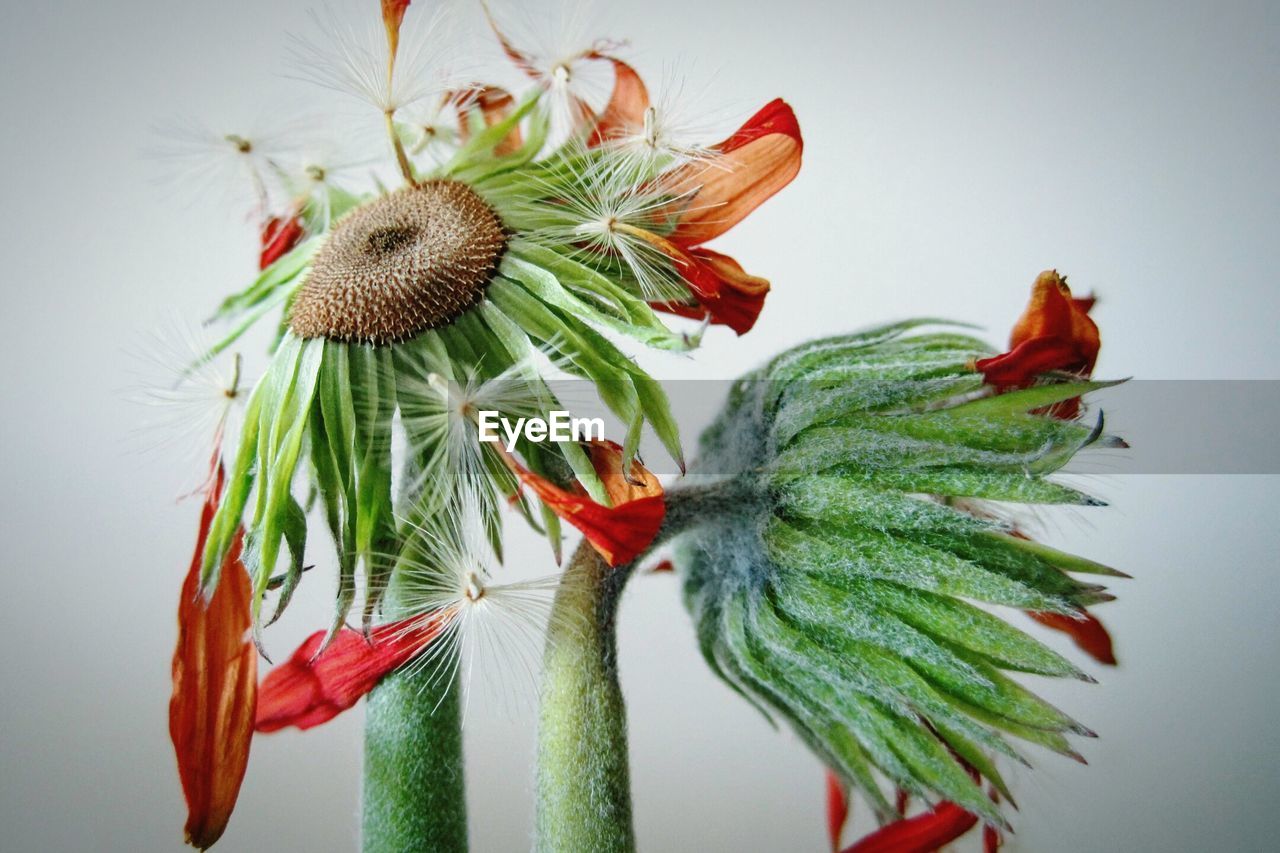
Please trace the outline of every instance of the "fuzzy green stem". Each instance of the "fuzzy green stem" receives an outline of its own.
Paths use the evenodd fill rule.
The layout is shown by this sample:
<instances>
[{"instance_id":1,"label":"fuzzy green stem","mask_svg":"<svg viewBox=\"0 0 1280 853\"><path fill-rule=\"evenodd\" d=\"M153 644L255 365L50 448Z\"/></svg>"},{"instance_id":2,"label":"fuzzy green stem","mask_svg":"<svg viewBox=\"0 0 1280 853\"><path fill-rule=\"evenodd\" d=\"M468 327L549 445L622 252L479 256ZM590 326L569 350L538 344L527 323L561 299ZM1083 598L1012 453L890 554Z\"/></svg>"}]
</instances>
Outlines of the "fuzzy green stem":
<instances>
[{"instance_id":1,"label":"fuzzy green stem","mask_svg":"<svg viewBox=\"0 0 1280 853\"><path fill-rule=\"evenodd\" d=\"M362 840L364 853L454 853L468 848L461 722L461 692L457 677L445 677L431 667L413 667L388 675L368 697L366 713Z\"/></svg>"},{"instance_id":2,"label":"fuzzy green stem","mask_svg":"<svg viewBox=\"0 0 1280 853\"><path fill-rule=\"evenodd\" d=\"M538 754L535 850L558 853L633 851L635 846L632 823L625 706L618 679L615 622L618 602L631 567L609 568L585 540L575 553L565 573L554 602L545 655Z\"/></svg>"}]
</instances>

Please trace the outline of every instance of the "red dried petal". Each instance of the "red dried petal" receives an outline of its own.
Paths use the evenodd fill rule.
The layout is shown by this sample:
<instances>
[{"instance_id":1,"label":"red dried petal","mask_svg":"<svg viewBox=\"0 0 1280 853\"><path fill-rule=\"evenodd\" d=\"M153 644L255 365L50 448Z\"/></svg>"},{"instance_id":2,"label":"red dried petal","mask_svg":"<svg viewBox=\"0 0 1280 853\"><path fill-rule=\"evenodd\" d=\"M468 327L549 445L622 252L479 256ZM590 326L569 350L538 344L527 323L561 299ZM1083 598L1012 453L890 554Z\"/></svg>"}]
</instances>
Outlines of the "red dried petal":
<instances>
[{"instance_id":1,"label":"red dried petal","mask_svg":"<svg viewBox=\"0 0 1280 853\"><path fill-rule=\"evenodd\" d=\"M826 797L827 829L832 850L837 852L840 848L840 838L848 818L850 807L847 787L837 774L829 769L826 772Z\"/></svg>"},{"instance_id":2,"label":"red dried petal","mask_svg":"<svg viewBox=\"0 0 1280 853\"><path fill-rule=\"evenodd\" d=\"M747 274L733 258L705 248L684 250L664 241L667 252L698 303L696 307L688 304L665 302L650 303L656 310L697 319L708 318L712 324L728 326L741 336L753 327L763 308L770 286L768 279Z\"/></svg>"},{"instance_id":3,"label":"red dried petal","mask_svg":"<svg viewBox=\"0 0 1280 853\"><path fill-rule=\"evenodd\" d=\"M592 442L588 448L594 465L614 503L613 507L605 507L585 495L568 491L522 466L512 455L499 448L502 457L512 472L561 518L578 528L611 566L623 565L637 558L656 536L665 515L665 500L661 486L653 475L633 461L629 480L622 470L622 448L611 442Z\"/></svg>"},{"instance_id":4,"label":"red dried petal","mask_svg":"<svg viewBox=\"0 0 1280 853\"><path fill-rule=\"evenodd\" d=\"M691 202L669 239L684 246L697 246L725 233L794 179L800 168L804 142L793 109L780 99L775 99L760 110L730 137L714 148L720 155L714 164L688 165L672 180L674 192L691 194Z\"/></svg>"},{"instance_id":5,"label":"red dried petal","mask_svg":"<svg viewBox=\"0 0 1280 853\"><path fill-rule=\"evenodd\" d=\"M1111 665L1117 664L1113 648L1113 643L1108 631L1096 617L1082 609L1074 616L1056 613L1027 611L1032 618L1044 625L1067 634L1080 649L1102 664Z\"/></svg>"},{"instance_id":6,"label":"red dried petal","mask_svg":"<svg viewBox=\"0 0 1280 853\"><path fill-rule=\"evenodd\" d=\"M341 630L322 652L326 632L320 631L310 636L288 659L271 670L261 684L254 727L260 733L269 733L290 726L305 730L328 721L353 706L390 672L408 662L436 638L447 621L443 618L416 618L375 627L367 639L361 632L348 629Z\"/></svg>"},{"instance_id":7,"label":"red dried petal","mask_svg":"<svg viewBox=\"0 0 1280 853\"><path fill-rule=\"evenodd\" d=\"M215 471L203 506L195 551L180 594L178 639L172 663L173 690L169 710L169 726L188 812L184 835L188 843L203 850L213 845L222 834L232 813L247 765L255 712L257 655L250 638L252 586L240 559L243 535L239 532L223 564L220 581L210 601L201 595L201 564L208 533L222 491L223 467L215 462Z\"/></svg>"},{"instance_id":8,"label":"red dried petal","mask_svg":"<svg viewBox=\"0 0 1280 853\"><path fill-rule=\"evenodd\" d=\"M942 802L931 810L919 815L889 823L845 849L842 853L930 853L962 836L976 825L977 817L951 802Z\"/></svg>"},{"instance_id":9,"label":"red dried petal","mask_svg":"<svg viewBox=\"0 0 1280 853\"><path fill-rule=\"evenodd\" d=\"M303 224L298 216L292 215L284 217L269 217L262 228L261 237L260 270L264 270L297 246L305 234Z\"/></svg>"},{"instance_id":10,"label":"red dried petal","mask_svg":"<svg viewBox=\"0 0 1280 853\"><path fill-rule=\"evenodd\" d=\"M1087 314L1094 302L1093 298L1074 299L1065 281L1055 270L1042 273L1037 277L1028 306L1013 328L1010 339L1010 351L992 358L979 360L975 365L989 383L1001 387L1018 387L1027 385L1039 374L1051 371L1064 371L1087 377L1091 375L1100 349L1100 336L1097 326Z\"/></svg>"}]
</instances>

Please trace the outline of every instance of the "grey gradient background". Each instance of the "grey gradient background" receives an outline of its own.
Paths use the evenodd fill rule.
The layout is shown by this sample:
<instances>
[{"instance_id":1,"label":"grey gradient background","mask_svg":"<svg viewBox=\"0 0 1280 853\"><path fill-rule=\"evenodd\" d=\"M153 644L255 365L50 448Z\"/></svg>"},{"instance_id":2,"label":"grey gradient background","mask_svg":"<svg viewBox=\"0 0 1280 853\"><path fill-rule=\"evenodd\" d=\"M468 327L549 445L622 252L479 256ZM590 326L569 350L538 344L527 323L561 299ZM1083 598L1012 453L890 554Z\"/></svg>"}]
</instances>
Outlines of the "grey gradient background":
<instances>
[{"instance_id":1,"label":"grey gradient background","mask_svg":"<svg viewBox=\"0 0 1280 853\"><path fill-rule=\"evenodd\" d=\"M651 0L602 6L607 33L634 39L636 64L651 75L678 59L698 87L742 116L776 94L793 102L807 138L806 165L794 185L716 245L776 284L761 323L747 339L713 330L695 361L645 358L659 376L725 379L798 340L926 312L981 323L1001 340L1039 270L1053 265L1104 297L1096 312L1105 339L1099 374L1171 379L1280 378L1275 271L1280 260L1280 11L1275 3L904 3ZM0 491L5 612L0 621L0 851L176 851L183 811L165 728L177 588L192 544L195 505L173 502L193 476L168 456L136 452L137 408L124 401L131 341L172 309L194 319L253 272L254 235L238 214L211 200L182 203L154 184L151 126L173 115L203 115L213 122L264 112L300 90L272 76L282 69L281 33L298 28L301 4L256 0L7 3L0 10L3 314ZM1093 479L1112 509L1045 516L1044 538L1135 574L1100 613L1118 638L1119 670L1093 669L1101 684L1042 684L1043 692L1103 735L1082 746L1090 767L1039 755L1037 771L1013 773L1021 805L1010 850L1272 850L1280 830L1280 735L1275 724L1279 668L1277 477L1115 475ZM637 829L644 850L824 850L821 769L789 733L774 731L705 670L671 576L638 578L622 607L620 643L631 730ZM356 849L361 714L353 711L320 730L260 738L222 851ZM528 707L473 704L467 725L473 846L484 851L526 848L531 816L532 717ZM271 642L282 651L325 618L327 586L315 577ZM545 573L546 552L527 536L509 549Z\"/></svg>"}]
</instances>

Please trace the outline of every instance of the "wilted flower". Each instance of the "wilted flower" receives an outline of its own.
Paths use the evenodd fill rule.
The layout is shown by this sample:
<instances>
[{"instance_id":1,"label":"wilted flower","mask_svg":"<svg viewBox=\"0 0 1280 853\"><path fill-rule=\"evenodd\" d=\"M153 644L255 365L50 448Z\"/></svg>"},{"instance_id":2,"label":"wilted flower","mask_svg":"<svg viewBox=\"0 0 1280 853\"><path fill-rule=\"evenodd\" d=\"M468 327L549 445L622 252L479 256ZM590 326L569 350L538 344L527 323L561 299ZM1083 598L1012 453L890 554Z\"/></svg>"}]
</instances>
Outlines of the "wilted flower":
<instances>
[{"instance_id":1,"label":"wilted flower","mask_svg":"<svg viewBox=\"0 0 1280 853\"><path fill-rule=\"evenodd\" d=\"M649 105L635 72L613 58L620 86L635 90L625 110L616 98L600 115L584 115L575 137L547 152L546 85L520 99L483 85L444 97L459 113L458 149L443 165L416 163L393 120L391 138L406 186L381 195L329 205L346 211L327 231L324 219L308 215L315 198L300 196L293 211L267 221L262 260L274 261L251 287L225 301L217 316L238 321L219 349L278 304L287 308L272 364L249 399L247 424L204 560L204 586L211 589L242 512L249 508L245 561L255 580L255 615L282 545L292 554L281 601L286 603L299 577L306 524L290 486L308 447L313 479L339 546L344 603L349 601L357 562L368 567L366 623L392 570L375 556L395 550L390 454L393 421L399 413L416 466L439 482L438 433L415 433L406 405L422 399L422 377L439 377L441 389L501 374L543 413L556 401L531 364L542 352L596 384L605 403L628 425L626 456L632 457L642 424L649 423L672 454L681 458L678 434L661 387L596 330L619 332L652 346L687 350L692 339L662 326L649 302L689 314L703 309L745 331L768 284L744 275L733 261L700 248L790 180L799 164L799 134L789 108L777 101L718 148L725 162L694 170L689 162L656 158L641 165L596 132L604 122L623 122ZM361 91L389 115L426 96L397 87L397 58L408 49L400 36L403 3L385 10L386 51L348 52L343 79L362 81ZM526 445L520 448L531 471L553 472L562 485L576 478L594 501L608 502L586 452L575 445ZM493 509L500 494L514 497L521 468L484 462L483 504ZM406 516L430 514L442 491L421 489ZM359 63L382 55L387 79L377 86ZM563 514L566 504L535 488L545 506ZM626 213L639 198L640 213Z\"/></svg>"},{"instance_id":2,"label":"wilted flower","mask_svg":"<svg viewBox=\"0 0 1280 853\"><path fill-rule=\"evenodd\" d=\"M1033 387L998 394L972 365L989 354L982 342L954 333L913 333L909 323L797 347L734 385L727 408L702 437L696 471L713 481L701 487L700 510L676 553L703 653L713 670L769 715L785 718L843 782L860 790L883 821L902 811L884 792L882 779L908 795L946 801L913 828L963 820L1002 826L1005 819L980 780L1009 795L991 755L1022 759L1008 735L1075 757L1065 735L1092 733L1006 676L1008 671L1089 679L1073 664L975 603L1008 606L1066 616L1112 596L1074 574L1118 575L1105 566L1015 536L1009 526L948 504L957 499L1090 506L1097 500L1047 477L1089 443L1115 444L1101 426L1029 414L1100 386L1049 376Z\"/></svg>"},{"instance_id":3,"label":"wilted flower","mask_svg":"<svg viewBox=\"0 0 1280 853\"><path fill-rule=\"evenodd\" d=\"M322 511L333 538L339 581L333 622L267 679L259 728L311 725L347 707L384 675L456 631L464 613L500 612L504 593L514 602L527 590L492 584L481 562L446 558L464 515L500 555L500 508L508 500L558 544L561 517L579 528L610 562L630 561L654 536L665 512L657 481L620 489L646 423L682 465L679 435L661 386L602 334L615 333L651 347L685 352L699 336L669 329L654 312L660 307L749 328L768 285L700 247L789 182L799 165L800 136L790 109L777 101L720 147L723 160L705 168L675 154L640 159L607 130L643 122L649 96L635 69L609 56L616 75L612 97L598 109L580 109L567 136L551 143L552 90L541 80L523 97L481 83L459 87L438 72L437 46L414 38L437 27L413 29L408 1L385 0L375 39L333 22L334 50L299 41L310 78L355 95L381 113L402 186L356 192L350 175L335 184L329 161L300 162L230 134L223 153L251 176L262 224L259 278L223 302L214 318L232 325L199 361L214 359L264 316L282 312L270 365L247 399L243 429L207 506L192 601L183 601L183 627L207 624L208 637L242 636L247 624L261 649L264 599L278 591L272 620L284 610L303 576L311 501ZM627 425L626 445L520 441L513 451L478 441L478 412L543 416L562 405L544 380L546 361L592 383L606 405ZM175 666L175 699L201 707L236 705L236 720L252 719L254 687L180 677L193 667L213 665L217 648L188 646ZM240 780L228 765L192 764L185 746L202 723L186 712L175 718L173 735L184 767L221 792L215 808L221 831ZM244 625L216 606L229 590L247 593ZM361 584L365 591L362 639L343 629ZM387 588L398 590L395 622L374 627ZM398 491L393 491L393 447L405 449L407 466ZM195 783L187 786L193 814L209 811ZM414 586L426 566L431 596ZM211 842L218 832L194 830L193 840ZM294 491L301 478L309 498Z\"/></svg>"}]
</instances>

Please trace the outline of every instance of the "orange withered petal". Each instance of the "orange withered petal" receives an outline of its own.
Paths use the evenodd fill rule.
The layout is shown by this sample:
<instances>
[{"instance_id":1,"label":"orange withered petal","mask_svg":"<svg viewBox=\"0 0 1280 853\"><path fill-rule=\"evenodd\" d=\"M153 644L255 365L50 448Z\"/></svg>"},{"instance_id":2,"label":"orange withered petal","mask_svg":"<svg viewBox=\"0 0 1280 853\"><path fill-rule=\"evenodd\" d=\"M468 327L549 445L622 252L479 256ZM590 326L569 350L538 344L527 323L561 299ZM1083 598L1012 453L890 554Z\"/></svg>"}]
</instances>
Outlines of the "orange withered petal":
<instances>
[{"instance_id":1,"label":"orange withered petal","mask_svg":"<svg viewBox=\"0 0 1280 853\"><path fill-rule=\"evenodd\" d=\"M730 137L713 148L719 155L714 163L687 165L673 180L673 191L690 195L689 208L683 213L670 239L684 246L700 245L728 231L761 204L788 184L799 171L804 143L795 115L790 106L780 99L775 99L760 110Z\"/></svg>"},{"instance_id":2,"label":"orange withered petal","mask_svg":"<svg viewBox=\"0 0 1280 853\"><path fill-rule=\"evenodd\" d=\"M1028 615L1043 625L1067 634L1081 650L1102 664L1113 665L1117 663L1110 634L1100 621L1086 610L1081 609L1074 615L1028 611Z\"/></svg>"},{"instance_id":3,"label":"orange withered petal","mask_svg":"<svg viewBox=\"0 0 1280 853\"><path fill-rule=\"evenodd\" d=\"M255 712L257 654L250 639L252 586L240 559L243 534L239 532L222 566L221 579L209 601L201 593L201 566L205 544L222 489L223 471L218 463L204 503L194 555L183 584L179 606L179 634L172 665L173 690L169 711L169 726L188 812L185 832L186 842L203 850L213 845L221 836L232 813L247 765Z\"/></svg>"},{"instance_id":4,"label":"orange withered petal","mask_svg":"<svg viewBox=\"0 0 1280 853\"><path fill-rule=\"evenodd\" d=\"M324 723L353 706L385 676L417 655L439 635L446 622L444 617L410 619L378 626L367 637L360 631L343 629L324 647L327 632L319 631L312 635L285 661L271 670L260 686L255 726L257 732L270 733L291 725L304 730Z\"/></svg>"},{"instance_id":5,"label":"orange withered petal","mask_svg":"<svg viewBox=\"0 0 1280 853\"><path fill-rule=\"evenodd\" d=\"M826 772L826 801L827 829L832 851L840 851L840 839L849 814L849 805L848 791L842 780L829 768Z\"/></svg>"},{"instance_id":6,"label":"orange withered petal","mask_svg":"<svg viewBox=\"0 0 1280 853\"><path fill-rule=\"evenodd\" d=\"M976 825L978 817L950 802L942 802L931 810L919 815L889 823L845 849L842 853L931 853L962 836Z\"/></svg>"},{"instance_id":7,"label":"orange withered petal","mask_svg":"<svg viewBox=\"0 0 1280 853\"><path fill-rule=\"evenodd\" d=\"M610 99L598 118L588 143L588 147L595 147L610 139L625 133L633 133L644 126L644 115L651 103L647 88L638 73L627 62L604 55L599 57L610 62L614 66L615 80Z\"/></svg>"},{"instance_id":8,"label":"orange withered petal","mask_svg":"<svg viewBox=\"0 0 1280 853\"><path fill-rule=\"evenodd\" d=\"M1100 349L1100 336L1097 326L1087 314L1094 302L1093 298L1074 299L1066 282L1055 270L1040 273L1033 287L1030 301L1023 314L1015 324L1010 339L1010 351L991 358L978 360L975 365L989 383L1002 387L1014 387L1029 384L1038 374L1058 370L1086 377L1091 375Z\"/></svg>"},{"instance_id":9,"label":"orange withered petal","mask_svg":"<svg viewBox=\"0 0 1280 853\"><path fill-rule=\"evenodd\" d=\"M584 494L569 491L527 469L500 446L498 451L511 471L561 518L578 528L611 567L630 562L640 555L657 534L665 514L665 497L656 477L633 460L630 472L623 472L621 447L611 442L592 442L588 447L592 462L615 506L605 507Z\"/></svg>"}]
</instances>

